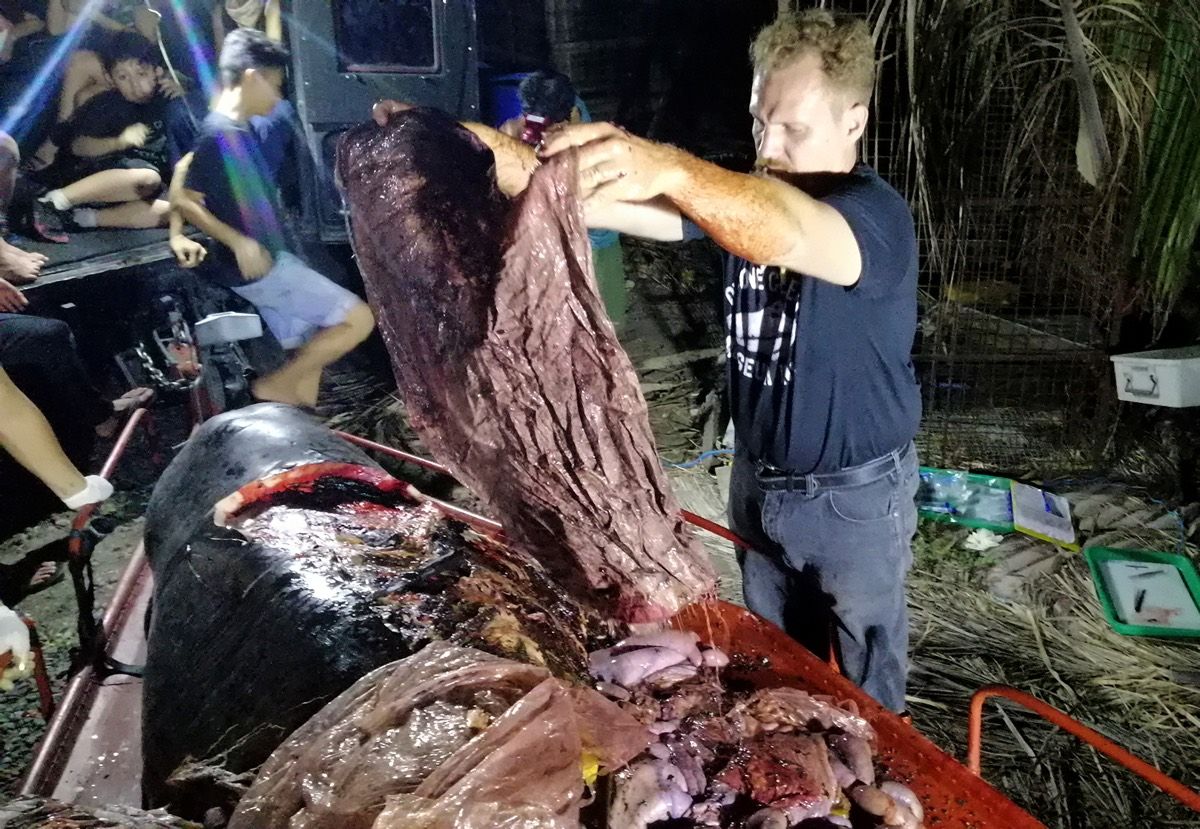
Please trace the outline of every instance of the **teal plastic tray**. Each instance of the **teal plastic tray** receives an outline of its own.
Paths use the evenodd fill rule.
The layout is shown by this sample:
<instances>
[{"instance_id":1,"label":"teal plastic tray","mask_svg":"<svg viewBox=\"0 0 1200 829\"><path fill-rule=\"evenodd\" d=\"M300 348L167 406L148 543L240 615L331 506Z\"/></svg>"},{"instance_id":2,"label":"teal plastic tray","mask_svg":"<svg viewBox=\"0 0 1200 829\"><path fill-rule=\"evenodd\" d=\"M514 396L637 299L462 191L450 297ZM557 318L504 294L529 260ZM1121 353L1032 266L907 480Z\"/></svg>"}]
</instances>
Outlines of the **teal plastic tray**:
<instances>
[{"instance_id":1,"label":"teal plastic tray","mask_svg":"<svg viewBox=\"0 0 1200 829\"><path fill-rule=\"evenodd\" d=\"M1186 557L1178 554L1164 552L1093 547L1083 550L1091 572L1101 606L1107 621L1114 630L1125 635L1164 638L1200 638L1200 627L1173 627L1165 625L1149 625L1135 624L1125 621L1118 610L1114 594L1117 586L1110 584L1105 564L1124 561L1175 569L1181 577L1193 604L1200 613L1200 578L1193 563Z\"/></svg>"}]
</instances>

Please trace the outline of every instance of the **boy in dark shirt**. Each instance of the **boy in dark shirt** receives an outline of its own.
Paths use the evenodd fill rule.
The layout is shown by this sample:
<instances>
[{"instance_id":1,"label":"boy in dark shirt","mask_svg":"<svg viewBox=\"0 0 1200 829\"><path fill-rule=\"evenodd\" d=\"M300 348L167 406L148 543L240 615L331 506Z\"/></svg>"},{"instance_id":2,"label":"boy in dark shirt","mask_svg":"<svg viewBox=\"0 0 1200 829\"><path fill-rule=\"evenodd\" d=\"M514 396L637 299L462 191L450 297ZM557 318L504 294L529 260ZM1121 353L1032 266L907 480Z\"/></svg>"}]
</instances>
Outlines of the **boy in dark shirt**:
<instances>
[{"instance_id":1,"label":"boy in dark shirt","mask_svg":"<svg viewBox=\"0 0 1200 829\"><path fill-rule=\"evenodd\" d=\"M165 226L170 204L158 197L181 150L190 144L192 131L176 86L165 82L156 46L135 33L114 34L103 60L114 88L97 94L76 110L71 119L57 127L52 140L61 148L54 163L32 176L50 189L34 206L34 225L41 235L54 241L66 241L57 234L64 226L142 228Z\"/></svg>"},{"instance_id":2,"label":"boy in dark shirt","mask_svg":"<svg viewBox=\"0 0 1200 829\"><path fill-rule=\"evenodd\" d=\"M204 122L194 150L177 165L171 189L171 245L182 267L195 267L211 252L208 274L253 304L284 349L298 349L281 369L256 381L251 390L256 398L306 407L315 407L322 370L367 338L375 323L370 310L360 298L305 265L291 250L284 214L278 202L275 174L280 159L270 135L279 127L282 82L289 55L283 46L256 30L238 29L226 36L219 63L223 89ZM182 235L184 220L208 234L213 240L208 249Z\"/></svg>"}]
</instances>

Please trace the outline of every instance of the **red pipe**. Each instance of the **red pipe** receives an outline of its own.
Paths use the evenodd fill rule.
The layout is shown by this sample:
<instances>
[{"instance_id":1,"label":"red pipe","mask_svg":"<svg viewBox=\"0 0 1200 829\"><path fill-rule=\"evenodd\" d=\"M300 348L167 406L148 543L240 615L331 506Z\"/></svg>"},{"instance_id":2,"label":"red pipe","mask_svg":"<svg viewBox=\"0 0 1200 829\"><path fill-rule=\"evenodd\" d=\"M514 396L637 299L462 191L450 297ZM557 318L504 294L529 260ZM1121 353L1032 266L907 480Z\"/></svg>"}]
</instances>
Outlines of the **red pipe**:
<instances>
[{"instance_id":1,"label":"red pipe","mask_svg":"<svg viewBox=\"0 0 1200 829\"><path fill-rule=\"evenodd\" d=\"M147 409L138 406L131 414L114 446L99 473L100 477L109 477L115 470L116 466L127 447L139 423L147 415Z\"/></svg>"},{"instance_id":2,"label":"red pipe","mask_svg":"<svg viewBox=\"0 0 1200 829\"><path fill-rule=\"evenodd\" d=\"M435 461L431 460L381 444L377 442L342 431L334 430L336 435L355 445L382 453L392 457L442 474L451 475L451 471L443 465Z\"/></svg>"},{"instance_id":3,"label":"red pipe","mask_svg":"<svg viewBox=\"0 0 1200 829\"><path fill-rule=\"evenodd\" d=\"M426 500L451 518L461 521L473 527L477 530L498 537L503 537L503 526L498 522L440 500L426 497Z\"/></svg>"},{"instance_id":4,"label":"red pipe","mask_svg":"<svg viewBox=\"0 0 1200 829\"><path fill-rule=\"evenodd\" d=\"M433 471L452 476L451 471L440 463L360 437L341 431L335 431L335 434L351 443ZM729 529L708 519L686 510L681 510L683 518L689 523L731 542L737 547L746 548L751 547L746 541Z\"/></svg>"},{"instance_id":5,"label":"red pipe","mask_svg":"<svg viewBox=\"0 0 1200 829\"><path fill-rule=\"evenodd\" d=\"M988 685L976 692L971 699L968 724L968 769L978 776L981 768L982 716L984 702L990 697L1002 697L1017 703L1078 738L1195 811L1200 812L1200 793L1182 784L1075 719L1031 695L1008 686Z\"/></svg>"},{"instance_id":6,"label":"red pipe","mask_svg":"<svg viewBox=\"0 0 1200 829\"><path fill-rule=\"evenodd\" d=\"M750 544L731 530L706 518L686 510L681 510L682 515L685 520L695 526L705 530L732 543L737 547L743 549L750 549Z\"/></svg>"},{"instance_id":7,"label":"red pipe","mask_svg":"<svg viewBox=\"0 0 1200 829\"><path fill-rule=\"evenodd\" d=\"M99 476L107 479L111 476L126 449L138 425L147 413L147 409L140 407L132 412L100 471ZM68 543L69 556L73 559L78 559L82 554L82 541L80 533L87 525L99 505L95 504L87 504L78 511L71 525L72 535Z\"/></svg>"}]
</instances>

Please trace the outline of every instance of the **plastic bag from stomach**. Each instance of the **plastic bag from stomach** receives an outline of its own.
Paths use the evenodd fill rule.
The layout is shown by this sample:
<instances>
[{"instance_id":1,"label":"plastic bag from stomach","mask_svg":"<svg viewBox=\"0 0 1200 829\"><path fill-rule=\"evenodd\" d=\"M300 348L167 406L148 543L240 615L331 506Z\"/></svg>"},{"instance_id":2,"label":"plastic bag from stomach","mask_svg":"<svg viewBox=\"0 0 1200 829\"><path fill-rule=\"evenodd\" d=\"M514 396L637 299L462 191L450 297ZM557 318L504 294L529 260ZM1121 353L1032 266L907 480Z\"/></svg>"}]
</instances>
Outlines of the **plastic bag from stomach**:
<instances>
[{"instance_id":1,"label":"plastic bag from stomach","mask_svg":"<svg viewBox=\"0 0 1200 829\"><path fill-rule=\"evenodd\" d=\"M616 769L643 750L649 741L643 727L593 690L573 688L552 677L545 669L436 641L413 656L381 667L365 676L294 732L265 764L233 816L228 829L354 829L512 827L551 829L576 826L583 787L581 760L585 752L600 758L601 768Z\"/></svg>"}]
</instances>

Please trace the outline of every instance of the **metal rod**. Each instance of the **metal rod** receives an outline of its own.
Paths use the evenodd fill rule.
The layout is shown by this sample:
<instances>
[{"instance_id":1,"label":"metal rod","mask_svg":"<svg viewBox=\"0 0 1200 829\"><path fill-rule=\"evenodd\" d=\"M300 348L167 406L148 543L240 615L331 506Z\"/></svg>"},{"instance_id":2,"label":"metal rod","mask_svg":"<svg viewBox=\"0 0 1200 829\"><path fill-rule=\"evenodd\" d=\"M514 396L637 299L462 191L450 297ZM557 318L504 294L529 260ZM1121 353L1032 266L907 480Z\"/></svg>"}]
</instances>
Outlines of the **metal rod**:
<instances>
[{"instance_id":1,"label":"metal rod","mask_svg":"<svg viewBox=\"0 0 1200 829\"><path fill-rule=\"evenodd\" d=\"M442 474L451 475L451 471L443 465L435 461L390 447L380 443L345 432L335 430L335 434L351 443L361 447L373 450L392 457Z\"/></svg>"},{"instance_id":2,"label":"metal rod","mask_svg":"<svg viewBox=\"0 0 1200 829\"><path fill-rule=\"evenodd\" d=\"M351 443L433 471L448 475L452 474L450 470L440 463L357 436L341 431L335 430L335 434ZM686 510L681 510L682 517L689 523L731 542L736 546L746 548L751 547L745 540L727 528L708 519ZM500 525L491 521L498 529ZM491 519L479 519L487 522ZM444 508L450 505L442 504Z\"/></svg>"},{"instance_id":3,"label":"metal rod","mask_svg":"<svg viewBox=\"0 0 1200 829\"><path fill-rule=\"evenodd\" d=\"M681 514L686 521L697 527L705 530L732 543L737 547L744 549L750 549L751 545L731 530L704 517L686 510L681 510Z\"/></svg>"},{"instance_id":4,"label":"metal rod","mask_svg":"<svg viewBox=\"0 0 1200 829\"><path fill-rule=\"evenodd\" d=\"M105 461L99 473L100 477L107 478L111 476L117 464L127 448L134 432L148 412L143 406L134 410L125 424L117 440ZM68 545L69 558L76 559L82 555L83 549L82 538L80 534L87 525L99 504L88 504L81 508L76 514L71 526L72 532Z\"/></svg>"},{"instance_id":5,"label":"metal rod","mask_svg":"<svg viewBox=\"0 0 1200 829\"><path fill-rule=\"evenodd\" d=\"M124 453L138 425L146 415L147 411L144 407L138 407L131 414L114 446L99 473L100 477L109 477L115 470L117 464Z\"/></svg>"},{"instance_id":6,"label":"metal rod","mask_svg":"<svg viewBox=\"0 0 1200 829\"><path fill-rule=\"evenodd\" d=\"M1091 746L1125 768L1162 790L1193 810L1200 812L1200 793L1182 784L1072 717L1029 694L1008 686L990 685L978 690L971 699L968 723L968 769L978 776L981 768L982 718L983 705L989 697L1002 697L1021 705Z\"/></svg>"},{"instance_id":7,"label":"metal rod","mask_svg":"<svg viewBox=\"0 0 1200 829\"><path fill-rule=\"evenodd\" d=\"M503 527L499 522L437 499L426 497L425 500L450 517L463 522L481 531L494 536L503 536Z\"/></svg>"}]
</instances>

